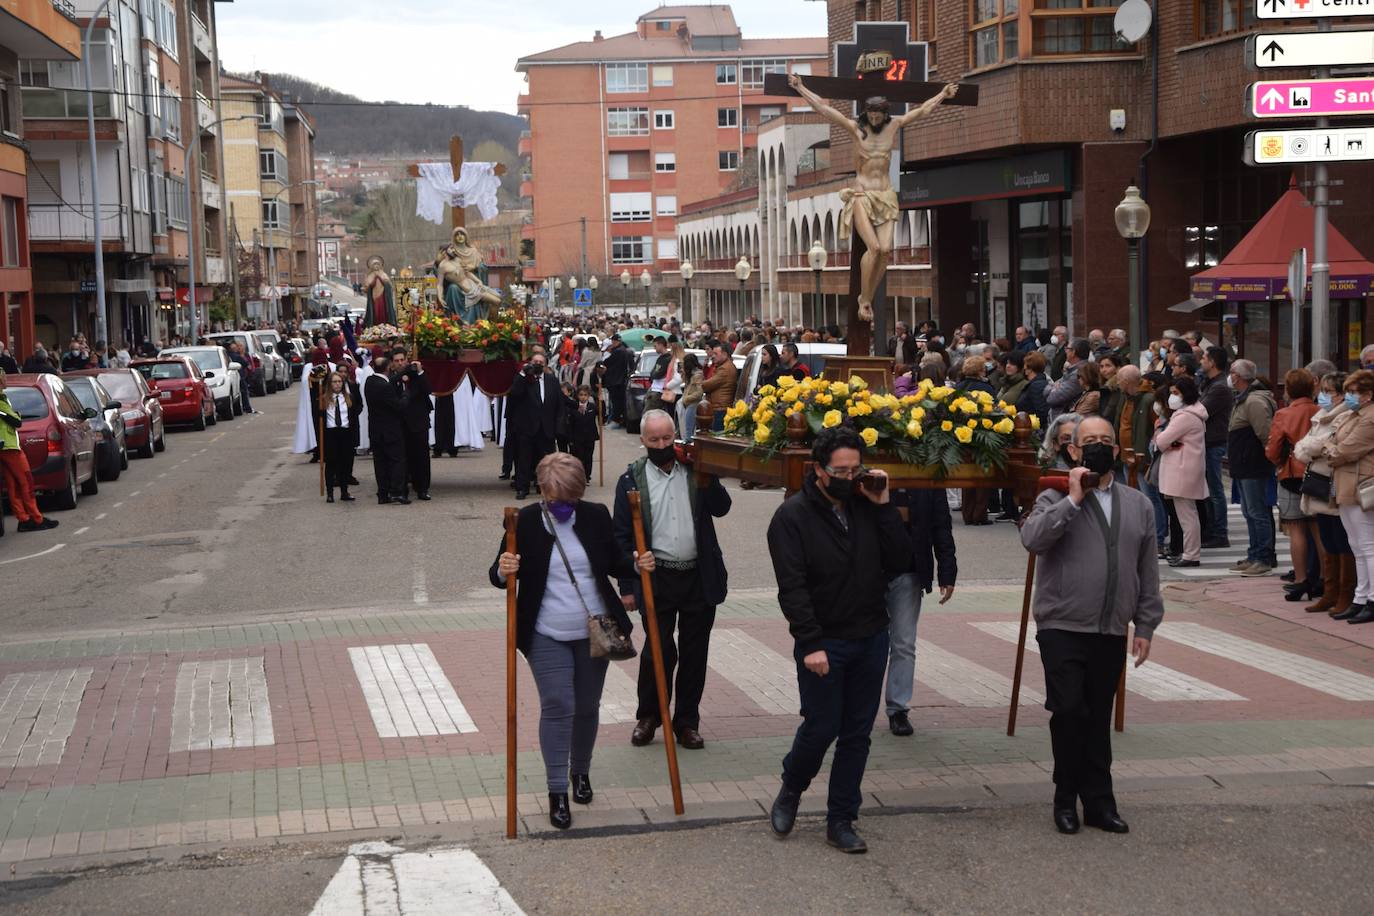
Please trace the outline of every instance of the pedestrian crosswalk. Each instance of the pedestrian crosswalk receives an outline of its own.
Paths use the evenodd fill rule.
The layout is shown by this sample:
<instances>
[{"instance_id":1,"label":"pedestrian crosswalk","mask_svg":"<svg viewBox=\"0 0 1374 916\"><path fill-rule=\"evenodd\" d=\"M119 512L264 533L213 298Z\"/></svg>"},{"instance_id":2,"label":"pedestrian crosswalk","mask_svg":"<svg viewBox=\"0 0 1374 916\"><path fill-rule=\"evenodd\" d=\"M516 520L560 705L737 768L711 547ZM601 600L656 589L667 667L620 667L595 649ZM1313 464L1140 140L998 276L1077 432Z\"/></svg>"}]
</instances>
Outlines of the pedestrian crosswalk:
<instances>
[{"instance_id":1,"label":"pedestrian crosswalk","mask_svg":"<svg viewBox=\"0 0 1374 916\"><path fill-rule=\"evenodd\" d=\"M1160 565L1161 576L1189 579L1210 578L1237 575L1228 571L1230 567L1246 558L1248 547L1248 539L1246 522L1239 505L1228 503L1228 539L1231 546L1224 548L1209 548L1202 551L1200 566L1188 568L1171 567L1161 560ZM1279 526L1277 509L1271 509L1275 527L1275 550L1282 570L1287 570L1289 539Z\"/></svg>"}]
</instances>

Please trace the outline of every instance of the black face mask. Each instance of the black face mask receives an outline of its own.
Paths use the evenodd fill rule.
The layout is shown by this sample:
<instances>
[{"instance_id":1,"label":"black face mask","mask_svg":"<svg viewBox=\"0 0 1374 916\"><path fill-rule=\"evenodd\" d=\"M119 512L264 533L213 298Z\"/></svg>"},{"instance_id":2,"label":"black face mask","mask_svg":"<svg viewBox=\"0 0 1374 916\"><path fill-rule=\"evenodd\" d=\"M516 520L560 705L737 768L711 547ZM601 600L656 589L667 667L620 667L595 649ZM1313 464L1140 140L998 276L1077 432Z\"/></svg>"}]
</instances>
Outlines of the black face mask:
<instances>
[{"instance_id":1,"label":"black face mask","mask_svg":"<svg viewBox=\"0 0 1374 916\"><path fill-rule=\"evenodd\" d=\"M842 503L846 502L852 498L856 485L856 481L852 479L843 479L831 477L825 485L826 492L834 499Z\"/></svg>"},{"instance_id":2,"label":"black face mask","mask_svg":"<svg viewBox=\"0 0 1374 916\"><path fill-rule=\"evenodd\" d=\"M1111 471L1115 462L1114 446L1104 443L1091 443L1081 447L1082 458L1081 462L1082 466L1097 474L1105 474Z\"/></svg>"},{"instance_id":3,"label":"black face mask","mask_svg":"<svg viewBox=\"0 0 1374 916\"><path fill-rule=\"evenodd\" d=\"M670 445L663 447L646 447L647 456L650 462L660 467L673 463L676 459L676 452L674 446Z\"/></svg>"},{"instance_id":4,"label":"black face mask","mask_svg":"<svg viewBox=\"0 0 1374 916\"><path fill-rule=\"evenodd\" d=\"M1067 445L1059 447L1058 453L1063 462L1070 467L1078 466L1078 462L1072 456Z\"/></svg>"}]
</instances>

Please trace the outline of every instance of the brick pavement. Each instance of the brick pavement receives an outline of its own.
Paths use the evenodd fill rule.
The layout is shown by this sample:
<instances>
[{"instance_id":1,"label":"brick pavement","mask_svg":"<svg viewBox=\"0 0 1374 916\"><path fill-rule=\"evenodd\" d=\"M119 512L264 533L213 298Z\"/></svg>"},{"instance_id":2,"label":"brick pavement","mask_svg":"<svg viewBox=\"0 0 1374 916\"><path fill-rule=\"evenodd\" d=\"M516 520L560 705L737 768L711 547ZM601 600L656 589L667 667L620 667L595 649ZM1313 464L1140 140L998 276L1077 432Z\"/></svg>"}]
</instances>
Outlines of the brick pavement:
<instances>
[{"instance_id":1,"label":"brick pavement","mask_svg":"<svg viewBox=\"0 0 1374 916\"><path fill-rule=\"evenodd\" d=\"M503 606L489 601L408 611L353 609L310 619L42 640L0 646L0 862L359 830L379 831L458 823L498 831L504 808ZM1273 584L1244 581L1174 585L1151 660L1169 671L1128 683L1128 728L1115 741L1121 780L1339 779L1331 774L1374 766L1374 652L1359 630L1269 607ZM957 798L1048 797L1049 749L1043 708L1023 704L1016 738L1004 735L1012 653L1006 634L1019 606L1019 591L976 585L922 615L912 740L876 731L866 787L875 806ZM706 750L680 753L689 817L758 814L776 789L778 767L796 724L795 684L789 682L790 640L771 591L737 592L721 610L702 716ZM627 742L636 662L618 665L593 767L598 799L578 816L578 826L671 820L661 744L633 749ZM543 830L544 789L536 739L538 698L521 662L519 807L530 830ZM1044 692L1033 656L1027 663L1026 690ZM812 792L807 803L822 806L824 793Z\"/></svg>"}]
</instances>

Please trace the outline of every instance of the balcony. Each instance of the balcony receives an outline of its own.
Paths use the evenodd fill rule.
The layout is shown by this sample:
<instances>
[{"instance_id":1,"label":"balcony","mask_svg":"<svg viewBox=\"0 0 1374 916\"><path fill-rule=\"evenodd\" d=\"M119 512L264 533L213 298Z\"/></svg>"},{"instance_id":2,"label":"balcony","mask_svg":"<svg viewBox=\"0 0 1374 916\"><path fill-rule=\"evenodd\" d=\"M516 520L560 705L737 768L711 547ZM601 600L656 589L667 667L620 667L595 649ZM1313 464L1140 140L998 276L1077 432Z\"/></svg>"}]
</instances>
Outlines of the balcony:
<instances>
[{"instance_id":1,"label":"balcony","mask_svg":"<svg viewBox=\"0 0 1374 916\"><path fill-rule=\"evenodd\" d=\"M518 96L517 103L517 115L525 116L529 115L530 97L528 93L525 93Z\"/></svg>"},{"instance_id":2,"label":"balcony","mask_svg":"<svg viewBox=\"0 0 1374 916\"><path fill-rule=\"evenodd\" d=\"M218 252L206 251L205 256L205 269L204 284L223 284L229 282L225 259Z\"/></svg>"},{"instance_id":3,"label":"balcony","mask_svg":"<svg viewBox=\"0 0 1374 916\"><path fill-rule=\"evenodd\" d=\"M190 17L192 22L192 42L197 52L207 60L214 60L214 43L210 35L208 28L193 12Z\"/></svg>"},{"instance_id":4,"label":"balcony","mask_svg":"<svg viewBox=\"0 0 1374 916\"><path fill-rule=\"evenodd\" d=\"M95 229L93 205L75 206L59 204L28 204L30 240L36 242L52 241L61 242L94 242ZM108 204L100 207L102 241L123 241L124 234L123 217L126 210L118 204Z\"/></svg>"},{"instance_id":5,"label":"balcony","mask_svg":"<svg viewBox=\"0 0 1374 916\"><path fill-rule=\"evenodd\" d=\"M201 186L202 203L207 208L218 210L223 210L223 196L220 186L213 178L202 175Z\"/></svg>"},{"instance_id":6,"label":"balcony","mask_svg":"<svg viewBox=\"0 0 1374 916\"><path fill-rule=\"evenodd\" d=\"M213 134L217 128L211 126L216 120L215 110L209 99L197 91L195 107L197 120L200 130Z\"/></svg>"},{"instance_id":7,"label":"balcony","mask_svg":"<svg viewBox=\"0 0 1374 916\"><path fill-rule=\"evenodd\" d=\"M518 143L518 147L517 154L522 157L531 155L532 146L532 137L530 131L526 130L521 132Z\"/></svg>"}]
</instances>

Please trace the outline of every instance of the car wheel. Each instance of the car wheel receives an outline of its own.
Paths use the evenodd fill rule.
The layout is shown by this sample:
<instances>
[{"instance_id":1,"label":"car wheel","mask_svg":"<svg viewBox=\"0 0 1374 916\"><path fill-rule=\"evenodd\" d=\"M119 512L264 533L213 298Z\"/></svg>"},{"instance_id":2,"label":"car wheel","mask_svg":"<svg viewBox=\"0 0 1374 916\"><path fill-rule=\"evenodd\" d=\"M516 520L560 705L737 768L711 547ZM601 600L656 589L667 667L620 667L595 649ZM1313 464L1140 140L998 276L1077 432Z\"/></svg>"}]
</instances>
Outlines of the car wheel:
<instances>
[{"instance_id":1,"label":"car wheel","mask_svg":"<svg viewBox=\"0 0 1374 916\"><path fill-rule=\"evenodd\" d=\"M154 452L164 452L166 448L165 435L165 427L163 431L161 434L160 433L154 443Z\"/></svg>"},{"instance_id":2,"label":"car wheel","mask_svg":"<svg viewBox=\"0 0 1374 916\"><path fill-rule=\"evenodd\" d=\"M121 447L120 454L120 471L127 470L129 466L129 453L128 453L127 445Z\"/></svg>"},{"instance_id":3,"label":"car wheel","mask_svg":"<svg viewBox=\"0 0 1374 916\"><path fill-rule=\"evenodd\" d=\"M69 471L66 487L60 492L55 494L54 505L58 510L75 510L77 503L77 474L74 462Z\"/></svg>"},{"instance_id":4,"label":"car wheel","mask_svg":"<svg viewBox=\"0 0 1374 916\"><path fill-rule=\"evenodd\" d=\"M98 454L95 471L95 478L104 481L111 481L116 479L120 473L118 460L118 456L108 449L104 454Z\"/></svg>"},{"instance_id":5,"label":"car wheel","mask_svg":"<svg viewBox=\"0 0 1374 916\"><path fill-rule=\"evenodd\" d=\"M94 496L98 494L99 490L99 485L98 474L94 473L86 482L81 485L81 495L86 496Z\"/></svg>"},{"instance_id":6,"label":"car wheel","mask_svg":"<svg viewBox=\"0 0 1374 916\"><path fill-rule=\"evenodd\" d=\"M266 397L268 393L267 383L264 380L254 387L253 395L259 397Z\"/></svg>"},{"instance_id":7,"label":"car wheel","mask_svg":"<svg viewBox=\"0 0 1374 916\"><path fill-rule=\"evenodd\" d=\"M193 427L197 431L202 431L206 430L208 425L206 417L202 408L197 417Z\"/></svg>"},{"instance_id":8,"label":"car wheel","mask_svg":"<svg viewBox=\"0 0 1374 916\"><path fill-rule=\"evenodd\" d=\"M154 455L155 447L153 437L150 429L148 438L144 445L139 448L136 453L137 457L141 459L151 459Z\"/></svg>"},{"instance_id":9,"label":"car wheel","mask_svg":"<svg viewBox=\"0 0 1374 916\"><path fill-rule=\"evenodd\" d=\"M232 406L232 412L234 416L241 416L243 412L241 396L233 399Z\"/></svg>"},{"instance_id":10,"label":"car wheel","mask_svg":"<svg viewBox=\"0 0 1374 916\"><path fill-rule=\"evenodd\" d=\"M218 412L212 401L210 405L210 410L206 419L207 426L215 426L218 421Z\"/></svg>"}]
</instances>

